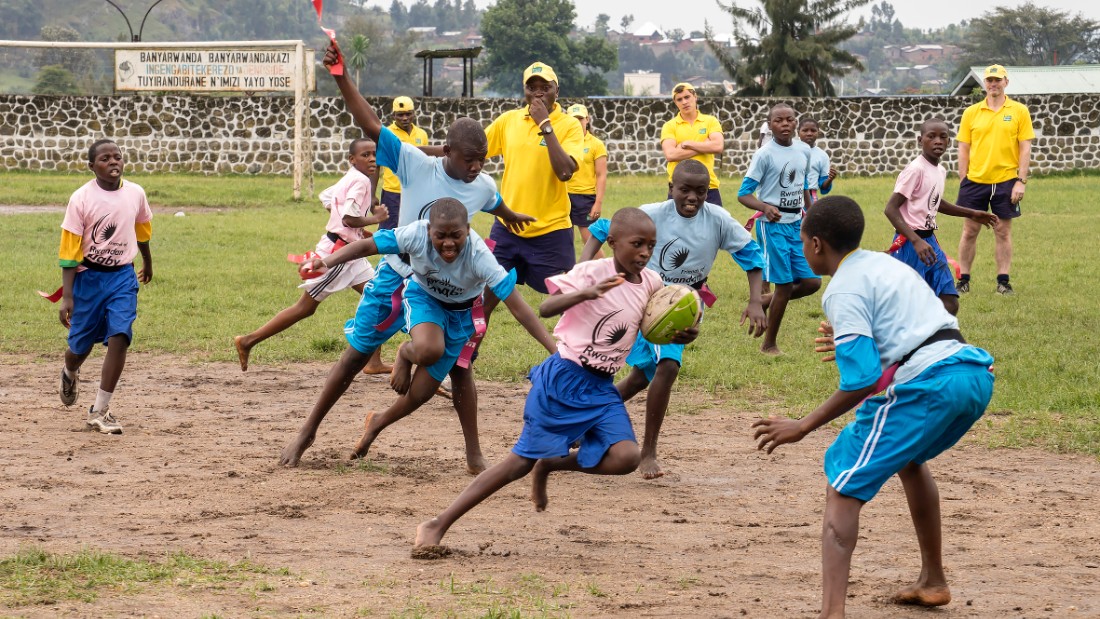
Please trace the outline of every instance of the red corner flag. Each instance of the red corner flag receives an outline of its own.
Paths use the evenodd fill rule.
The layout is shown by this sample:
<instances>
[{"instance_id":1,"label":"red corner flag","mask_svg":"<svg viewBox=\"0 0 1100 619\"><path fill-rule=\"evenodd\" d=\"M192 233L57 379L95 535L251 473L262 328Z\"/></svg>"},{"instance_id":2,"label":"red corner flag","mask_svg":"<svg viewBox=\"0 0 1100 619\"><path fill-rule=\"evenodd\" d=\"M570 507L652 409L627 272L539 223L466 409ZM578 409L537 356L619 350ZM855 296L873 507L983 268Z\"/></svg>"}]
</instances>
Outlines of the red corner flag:
<instances>
[{"instance_id":1,"label":"red corner flag","mask_svg":"<svg viewBox=\"0 0 1100 619\"><path fill-rule=\"evenodd\" d=\"M317 14L318 24L322 30L335 45L336 42L336 35L334 30L326 28L321 24L323 0L311 0ZM329 67L329 72L333 75L344 75L344 65L343 67L342 56L335 65Z\"/></svg>"}]
</instances>

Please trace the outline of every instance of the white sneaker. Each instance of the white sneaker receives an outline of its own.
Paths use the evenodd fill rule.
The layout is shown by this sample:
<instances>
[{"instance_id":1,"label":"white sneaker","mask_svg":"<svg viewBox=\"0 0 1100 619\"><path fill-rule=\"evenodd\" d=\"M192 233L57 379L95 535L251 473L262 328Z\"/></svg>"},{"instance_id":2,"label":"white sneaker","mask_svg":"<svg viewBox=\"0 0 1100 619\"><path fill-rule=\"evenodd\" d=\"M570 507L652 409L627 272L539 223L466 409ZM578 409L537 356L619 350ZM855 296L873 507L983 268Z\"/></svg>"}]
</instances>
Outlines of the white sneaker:
<instances>
[{"instance_id":1,"label":"white sneaker","mask_svg":"<svg viewBox=\"0 0 1100 619\"><path fill-rule=\"evenodd\" d=\"M446 376L437 389L436 394L448 399L453 399L452 381L449 375Z\"/></svg>"},{"instance_id":2,"label":"white sneaker","mask_svg":"<svg viewBox=\"0 0 1100 619\"><path fill-rule=\"evenodd\" d=\"M109 434L122 434L122 426L113 416L110 412L109 408L103 411L95 411L94 406L89 409L87 421L86 422L89 428L95 429L102 433Z\"/></svg>"}]
</instances>

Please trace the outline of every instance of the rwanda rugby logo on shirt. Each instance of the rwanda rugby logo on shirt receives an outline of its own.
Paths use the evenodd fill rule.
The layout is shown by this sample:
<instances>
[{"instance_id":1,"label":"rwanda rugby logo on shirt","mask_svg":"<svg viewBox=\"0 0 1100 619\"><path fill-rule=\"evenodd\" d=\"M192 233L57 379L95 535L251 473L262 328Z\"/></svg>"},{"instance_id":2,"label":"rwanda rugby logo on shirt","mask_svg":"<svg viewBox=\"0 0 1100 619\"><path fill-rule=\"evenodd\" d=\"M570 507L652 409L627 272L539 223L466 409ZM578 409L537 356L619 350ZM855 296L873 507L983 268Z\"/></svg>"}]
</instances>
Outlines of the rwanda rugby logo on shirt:
<instances>
[{"instance_id":1,"label":"rwanda rugby logo on shirt","mask_svg":"<svg viewBox=\"0 0 1100 619\"><path fill-rule=\"evenodd\" d=\"M664 245L659 254L659 264L662 269L666 271L675 271L684 265L690 253L690 252L685 246L673 251L674 246L680 239L674 239Z\"/></svg>"},{"instance_id":2,"label":"rwanda rugby logo on shirt","mask_svg":"<svg viewBox=\"0 0 1100 619\"><path fill-rule=\"evenodd\" d=\"M593 330L591 342L596 343L601 343L605 345L613 345L619 342L626 334L628 330L627 325L622 323L618 324L608 324L610 320L623 310L617 309L602 317L596 324Z\"/></svg>"}]
</instances>

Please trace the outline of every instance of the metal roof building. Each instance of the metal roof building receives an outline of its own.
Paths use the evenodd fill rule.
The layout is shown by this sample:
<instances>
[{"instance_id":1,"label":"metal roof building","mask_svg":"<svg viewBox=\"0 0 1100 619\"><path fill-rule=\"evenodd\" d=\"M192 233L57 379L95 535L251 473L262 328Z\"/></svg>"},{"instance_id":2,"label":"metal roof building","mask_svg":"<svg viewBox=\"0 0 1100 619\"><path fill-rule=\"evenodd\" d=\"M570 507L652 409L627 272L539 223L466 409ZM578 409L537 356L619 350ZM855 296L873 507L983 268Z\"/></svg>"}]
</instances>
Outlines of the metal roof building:
<instances>
[{"instance_id":1,"label":"metal roof building","mask_svg":"<svg viewBox=\"0 0 1100 619\"><path fill-rule=\"evenodd\" d=\"M1050 94L1100 93L1100 64L1037 66L1009 66L1005 67L1009 82L1005 92L1010 96ZM970 72L952 91L952 95L968 94L975 88L981 88L984 80L983 74L985 66L970 66Z\"/></svg>"}]
</instances>

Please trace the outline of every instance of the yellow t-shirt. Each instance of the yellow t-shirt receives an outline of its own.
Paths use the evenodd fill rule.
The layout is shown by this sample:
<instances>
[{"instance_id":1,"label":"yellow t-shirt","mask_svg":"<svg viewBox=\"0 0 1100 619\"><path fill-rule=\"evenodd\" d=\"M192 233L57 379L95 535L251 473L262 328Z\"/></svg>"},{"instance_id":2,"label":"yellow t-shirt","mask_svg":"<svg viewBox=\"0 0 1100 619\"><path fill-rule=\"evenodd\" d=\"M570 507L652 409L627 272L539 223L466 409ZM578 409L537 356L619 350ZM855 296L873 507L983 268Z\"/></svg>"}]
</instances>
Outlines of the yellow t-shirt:
<instances>
[{"instance_id":1,"label":"yellow t-shirt","mask_svg":"<svg viewBox=\"0 0 1100 619\"><path fill-rule=\"evenodd\" d=\"M984 184L996 184L1016 178L1018 174L1019 158L1019 143L1035 139L1035 135L1028 109L1022 104L1006 97L1004 105L996 112L990 108L985 100L970 106L964 111L957 136L959 142L970 144L969 163L966 177L973 182Z\"/></svg>"},{"instance_id":2,"label":"yellow t-shirt","mask_svg":"<svg viewBox=\"0 0 1100 619\"><path fill-rule=\"evenodd\" d=\"M529 115L528 108L524 107L503 113L486 128L488 143L487 157L502 156L505 168L500 187L502 197L506 205L514 211L535 217L537 220L518 234L529 239L557 230L570 228L570 205L565 182L560 181L553 171L544 136L540 134L539 128ZM554 133L565 151L578 165L583 159L583 129L577 120L563 112L560 105L555 103L549 117Z\"/></svg>"},{"instance_id":3,"label":"yellow t-shirt","mask_svg":"<svg viewBox=\"0 0 1100 619\"><path fill-rule=\"evenodd\" d=\"M388 127L398 138L401 142L417 146L424 146L428 144L428 136L424 130L414 125L411 127L411 132L407 133L398 126L395 122ZM395 193L401 193L401 185L399 180L395 173L386 167L380 166L382 173L382 179L381 184L384 191Z\"/></svg>"},{"instance_id":4,"label":"yellow t-shirt","mask_svg":"<svg viewBox=\"0 0 1100 619\"><path fill-rule=\"evenodd\" d=\"M665 123L662 129L660 139L662 143L668 139L673 139L678 144L687 141L706 141L712 133L723 133L721 125L715 117L710 115L699 113L694 123L689 123L682 118L681 114L677 113L675 117ZM700 161L706 166L710 174L710 188L714 189L720 186L714 170L715 154L698 154L690 158ZM670 182L677 162L667 162L667 168L668 178Z\"/></svg>"},{"instance_id":5,"label":"yellow t-shirt","mask_svg":"<svg viewBox=\"0 0 1100 619\"><path fill-rule=\"evenodd\" d=\"M584 135L583 160L578 163L578 169L567 184L567 191L571 194L586 194L591 195L596 193L596 180L595 161L600 158L607 158L608 154L604 143L590 132Z\"/></svg>"}]
</instances>

